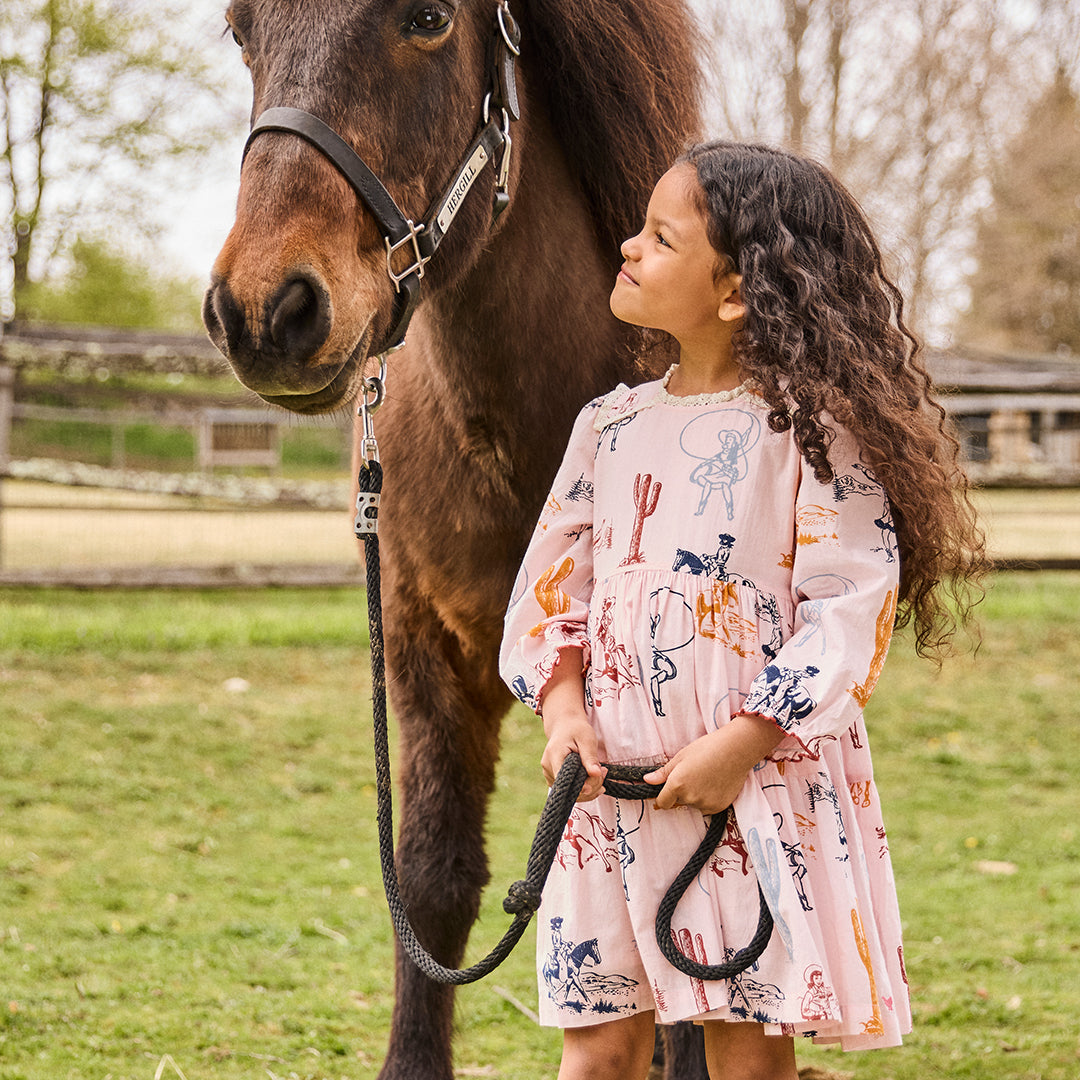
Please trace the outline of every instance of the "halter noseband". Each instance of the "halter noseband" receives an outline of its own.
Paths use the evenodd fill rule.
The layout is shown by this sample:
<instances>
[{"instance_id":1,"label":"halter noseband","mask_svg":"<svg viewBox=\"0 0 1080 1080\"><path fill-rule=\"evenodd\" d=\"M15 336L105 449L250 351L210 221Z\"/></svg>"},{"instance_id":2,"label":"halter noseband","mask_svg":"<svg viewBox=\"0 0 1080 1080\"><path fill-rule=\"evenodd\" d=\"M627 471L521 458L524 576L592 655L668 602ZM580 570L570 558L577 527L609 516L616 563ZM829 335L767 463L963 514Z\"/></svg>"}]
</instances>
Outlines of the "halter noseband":
<instances>
[{"instance_id":1,"label":"halter noseband","mask_svg":"<svg viewBox=\"0 0 1080 1080\"><path fill-rule=\"evenodd\" d=\"M418 225L406 216L372 170L341 136L315 115L297 108L275 107L263 111L253 124L244 148L242 162L256 136L269 131L288 132L301 137L321 152L342 174L375 219L386 243L386 270L396 292L391 325L380 348L372 350L371 355L384 355L403 346L408 325L417 305L426 264L432 258L482 168L490 162L498 171L492 221L510 204L507 187L511 151L510 122L520 116L514 64L520 52L520 29L509 11L507 0L498 1L491 88L484 99L481 128L465 155L454 178ZM401 251L410 259L405 269L394 268L394 258Z\"/></svg>"}]
</instances>

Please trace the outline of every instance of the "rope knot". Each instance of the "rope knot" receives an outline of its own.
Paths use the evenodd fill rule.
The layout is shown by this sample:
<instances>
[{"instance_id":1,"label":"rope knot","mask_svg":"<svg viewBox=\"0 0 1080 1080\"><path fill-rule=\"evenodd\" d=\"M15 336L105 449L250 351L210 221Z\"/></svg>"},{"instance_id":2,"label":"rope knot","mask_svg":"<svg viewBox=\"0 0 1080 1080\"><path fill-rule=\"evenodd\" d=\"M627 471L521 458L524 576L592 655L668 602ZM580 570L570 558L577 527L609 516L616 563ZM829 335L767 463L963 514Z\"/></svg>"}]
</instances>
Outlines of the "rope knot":
<instances>
[{"instance_id":1,"label":"rope knot","mask_svg":"<svg viewBox=\"0 0 1080 1080\"><path fill-rule=\"evenodd\" d=\"M504 911L509 914L518 915L532 915L539 909L541 901L541 889L525 880L519 880L510 885L507 896L503 902Z\"/></svg>"}]
</instances>

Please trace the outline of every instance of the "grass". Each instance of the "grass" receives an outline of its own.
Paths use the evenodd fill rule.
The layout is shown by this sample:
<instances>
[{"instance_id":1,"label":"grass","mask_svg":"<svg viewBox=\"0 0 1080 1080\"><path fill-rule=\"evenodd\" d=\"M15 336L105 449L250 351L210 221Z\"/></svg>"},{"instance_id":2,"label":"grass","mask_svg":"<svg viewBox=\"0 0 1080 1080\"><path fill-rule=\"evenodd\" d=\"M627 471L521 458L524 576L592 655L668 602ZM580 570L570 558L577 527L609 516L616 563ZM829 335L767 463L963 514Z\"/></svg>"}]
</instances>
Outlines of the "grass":
<instances>
[{"instance_id":1,"label":"grass","mask_svg":"<svg viewBox=\"0 0 1080 1080\"><path fill-rule=\"evenodd\" d=\"M378 877L362 596L348 590L125 593L3 590L0 604L0 1080L150 1080L154 1077L355 1080L376 1075L389 1027L391 935ZM1002 576L984 606L982 651L934 671L899 641L870 708L869 721L901 898L916 1026L904 1050L856 1055L800 1048L803 1063L869 1080L977 1077L981 1080L1072 1080L1080 1064L1080 827L1076 821L1075 702L1080 696L1080 640L1075 632L1080 574ZM531 947L526 941L498 974L458 994L456 1057L462 1074L521 1080L555 1077L558 1035L536 1028L506 997L535 1008ZM519 708L506 721L502 765L488 834L493 873L470 959L486 951L507 925L500 904L507 883L520 875L542 794L537 765L542 739L535 720Z\"/></svg>"}]
</instances>

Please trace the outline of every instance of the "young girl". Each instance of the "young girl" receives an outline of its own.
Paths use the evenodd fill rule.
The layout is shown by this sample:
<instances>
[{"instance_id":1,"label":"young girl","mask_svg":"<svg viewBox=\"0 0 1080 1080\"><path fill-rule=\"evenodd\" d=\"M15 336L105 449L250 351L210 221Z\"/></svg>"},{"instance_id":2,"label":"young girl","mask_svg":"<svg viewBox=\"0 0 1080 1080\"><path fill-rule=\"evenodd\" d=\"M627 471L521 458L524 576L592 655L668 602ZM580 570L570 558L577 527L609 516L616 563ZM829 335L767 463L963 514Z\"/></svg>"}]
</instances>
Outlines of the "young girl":
<instances>
[{"instance_id":1,"label":"young girl","mask_svg":"<svg viewBox=\"0 0 1080 1080\"><path fill-rule=\"evenodd\" d=\"M568 752L579 753L589 775L563 839L539 912L538 964L541 1020L565 1028L561 1078L644 1078L657 1022L701 1021L712 1080L795 1080L794 1035L855 1049L897 1045L911 1024L895 889L862 712L880 673L894 626L912 622L919 651L939 651L968 611L983 552L955 457L902 315L902 303L856 202L826 169L763 146L715 143L691 149L656 185L641 233L625 242L610 309L623 321L668 332L679 346L679 362L658 382L619 388L583 409L524 561L507 615L501 671L519 698L542 713L548 741L541 765L550 784ZM720 846L676 909L671 929L683 953L703 963L722 963L749 943L757 926L760 887L774 918L773 936L757 964L730 980L708 982L682 975L661 956L653 933L658 902L705 833L707 814L733 809ZM644 780L664 787L653 805L602 796L603 762L656 766Z\"/></svg>"}]
</instances>

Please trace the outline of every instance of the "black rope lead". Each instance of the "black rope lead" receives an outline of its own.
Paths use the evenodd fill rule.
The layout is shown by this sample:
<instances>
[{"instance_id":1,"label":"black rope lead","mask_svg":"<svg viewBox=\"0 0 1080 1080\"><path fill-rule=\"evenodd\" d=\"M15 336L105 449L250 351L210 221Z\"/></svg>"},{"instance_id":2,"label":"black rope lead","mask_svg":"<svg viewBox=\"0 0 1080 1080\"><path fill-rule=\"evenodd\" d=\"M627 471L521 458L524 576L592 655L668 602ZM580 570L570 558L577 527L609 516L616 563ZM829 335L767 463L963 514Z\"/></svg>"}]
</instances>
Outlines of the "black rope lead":
<instances>
[{"instance_id":1,"label":"black rope lead","mask_svg":"<svg viewBox=\"0 0 1080 1080\"><path fill-rule=\"evenodd\" d=\"M401 945L417 967L432 980L456 986L477 981L498 967L518 943L539 907L541 895L569 817L588 775L577 754L568 755L552 786L542 811L528 859L525 879L512 884L502 907L515 918L492 952L467 969L454 969L440 963L423 947L412 928L401 896L394 855L390 758L389 751L379 543L376 525L383 473L378 458L366 461L359 472L356 531L364 540L370 640L379 847L384 887L392 922ZM704 965L686 956L677 946L670 925L678 902L720 842L729 817L727 810L713 816L702 843L662 899L655 919L658 946L670 963L683 973L702 980L729 979L747 969L761 956L772 934L773 920L761 888L758 930L750 944L722 965ZM616 798L640 800L654 799L662 787L641 783L641 776L650 769L609 766L604 792Z\"/></svg>"}]
</instances>

